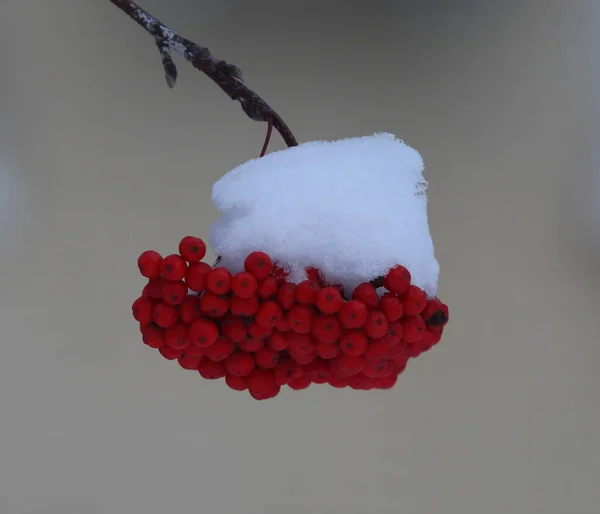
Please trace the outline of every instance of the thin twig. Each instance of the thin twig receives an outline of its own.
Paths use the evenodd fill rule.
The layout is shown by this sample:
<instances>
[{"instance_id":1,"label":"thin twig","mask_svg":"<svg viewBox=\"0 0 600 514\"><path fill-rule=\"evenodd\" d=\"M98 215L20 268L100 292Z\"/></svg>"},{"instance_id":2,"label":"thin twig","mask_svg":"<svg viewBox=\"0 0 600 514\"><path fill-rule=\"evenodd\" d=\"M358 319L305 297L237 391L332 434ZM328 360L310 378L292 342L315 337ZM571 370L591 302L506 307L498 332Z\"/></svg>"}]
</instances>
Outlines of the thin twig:
<instances>
[{"instance_id":1,"label":"thin twig","mask_svg":"<svg viewBox=\"0 0 600 514\"><path fill-rule=\"evenodd\" d=\"M214 57L207 48L199 45L179 35L146 11L130 0L109 0L117 7L153 36L160 53L167 83L171 88L175 86L177 78L177 69L171 57L171 52L178 53L200 71L204 73L214 81L231 99L239 101L244 111L251 120L269 123L261 157L265 152L270 139L270 134L273 127L279 132L288 147L299 145L290 129L278 114L259 96L251 90L244 84L241 71L236 66Z\"/></svg>"}]
</instances>

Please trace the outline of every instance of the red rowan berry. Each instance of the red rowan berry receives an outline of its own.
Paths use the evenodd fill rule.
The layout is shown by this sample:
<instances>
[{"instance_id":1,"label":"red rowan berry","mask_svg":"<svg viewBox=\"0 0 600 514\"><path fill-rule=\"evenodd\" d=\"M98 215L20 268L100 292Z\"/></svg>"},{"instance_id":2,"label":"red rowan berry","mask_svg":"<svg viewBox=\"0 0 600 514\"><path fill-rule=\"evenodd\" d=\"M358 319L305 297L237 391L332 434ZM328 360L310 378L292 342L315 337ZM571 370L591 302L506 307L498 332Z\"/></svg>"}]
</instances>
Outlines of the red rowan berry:
<instances>
[{"instance_id":1,"label":"red rowan berry","mask_svg":"<svg viewBox=\"0 0 600 514\"><path fill-rule=\"evenodd\" d=\"M231 312L236 315L241 316L250 317L256 314L260 305L259 299L255 296L251 296L250 298L244 299L238 297L234 294L230 299L229 303Z\"/></svg>"},{"instance_id":2,"label":"red rowan berry","mask_svg":"<svg viewBox=\"0 0 600 514\"><path fill-rule=\"evenodd\" d=\"M372 339L380 339L385 336L388 330L388 321L385 315L381 311L373 310L368 313L368 314L366 323L364 329L367 335Z\"/></svg>"},{"instance_id":3,"label":"red rowan berry","mask_svg":"<svg viewBox=\"0 0 600 514\"><path fill-rule=\"evenodd\" d=\"M387 358L388 346L380 340L371 342L368 347L364 354L366 362L370 364L377 363Z\"/></svg>"},{"instance_id":4,"label":"red rowan berry","mask_svg":"<svg viewBox=\"0 0 600 514\"><path fill-rule=\"evenodd\" d=\"M307 279L316 283L320 286L325 285L325 280L321 271L314 267L305 267L305 272Z\"/></svg>"},{"instance_id":5,"label":"red rowan berry","mask_svg":"<svg viewBox=\"0 0 600 514\"><path fill-rule=\"evenodd\" d=\"M404 308L402 303L396 295L392 293L385 293L381 298L378 307L379 310L384 313L389 322L393 322L399 320L404 314Z\"/></svg>"},{"instance_id":6,"label":"red rowan berry","mask_svg":"<svg viewBox=\"0 0 600 514\"><path fill-rule=\"evenodd\" d=\"M220 317L226 314L229 308L227 300L211 293L206 292L200 298L200 308L203 313L212 318Z\"/></svg>"},{"instance_id":7,"label":"red rowan berry","mask_svg":"<svg viewBox=\"0 0 600 514\"><path fill-rule=\"evenodd\" d=\"M238 375L227 374L225 378L226 383L228 386L230 388L237 391L242 391L247 390L248 386L245 377L237 376Z\"/></svg>"},{"instance_id":8,"label":"red rowan berry","mask_svg":"<svg viewBox=\"0 0 600 514\"><path fill-rule=\"evenodd\" d=\"M279 352L273 350L267 346L265 346L259 350L255 354L255 361L258 366L265 369L270 369L275 367L279 361L280 356Z\"/></svg>"},{"instance_id":9,"label":"red rowan berry","mask_svg":"<svg viewBox=\"0 0 600 514\"><path fill-rule=\"evenodd\" d=\"M376 362L368 362L362 370L362 374L370 378L379 378L384 377L390 375L393 371L393 367L392 362L388 359L383 359Z\"/></svg>"},{"instance_id":10,"label":"red rowan berry","mask_svg":"<svg viewBox=\"0 0 600 514\"><path fill-rule=\"evenodd\" d=\"M405 316L415 316L423 311L427 303L427 297L423 290L414 285L410 285L406 292L402 294L400 298L402 302Z\"/></svg>"},{"instance_id":11,"label":"red rowan berry","mask_svg":"<svg viewBox=\"0 0 600 514\"><path fill-rule=\"evenodd\" d=\"M354 290L352 294L352 299L361 301L370 309L374 309L378 306L380 299L375 287L370 282L366 282L358 285Z\"/></svg>"},{"instance_id":12,"label":"red rowan berry","mask_svg":"<svg viewBox=\"0 0 600 514\"><path fill-rule=\"evenodd\" d=\"M190 325L194 321L201 317L201 312L199 302L199 297L194 295L187 295L186 297L180 305L178 310L179 312L179 317L184 324Z\"/></svg>"},{"instance_id":13,"label":"red rowan berry","mask_svg":"<svg viewBox=\"0 0 600 514\"><path fill-rule=\"evenodd\" d=\"M216 341L205 350L205 356L211 360L217 362L223 361L233 353L235 349L234 343L226 337L219 336Z\"/></svg>"},{"instance_id":14,"label":"red rowan berry","mask_svg":"<svg viewBox=\"0 0 600 514\"><path fill-rule=\"evenodd\" d=\"M157 300L162 300L162 289L163 279L159 278L154 278L149 280L143 291L143 296L151 298Z\"/></svg>"},{"instance_id":15,"label":"red rowan berry","mask_svg":"<svg viewBox=\"0 0 600 514\"><path fill-rule=\"evenodd\" d=\"M188 268L185 260L179 255L173 254L164 258L161 265L161 276L167 280L176 281L182 280L185 276Z\"/></svg>"},{"instance_id":16,"label":"red rowan berry","mask_svg":"<svg viewBox=\"0 0 600 514\"><path fill-rule=\"evenodd\" d=\"M276 264L274 264L272 270L272 275L273 275L277 282L278 286L282 285L286 281L289 274L287 270L281 267Z\"/></svg>"},{"instance_id":17,"label":"red rowan berry","mask_svg":"<svg viewBox=\"0 0 600 514\"><path fill-rule=\"evenodd\" d=\"M342 353L335 359L331 361L330 368L334 375L344 377L355 375L361 372L365 365L365 360L358 356L352 356Z\"/></svg>"},{"instance_id":18,"label":"red rowan berry","mask_svg":"<svg viewBox=\"0 0 600 514\"><path fill-rule=\"evenodd\" d=\"M311 280L306 280L297 284L295 293L296 297L296 301L301 305L311 306L315 304L317 299L317 295L320 289L319 285L315 281Z\"/></svg>"},{"instance_id":19,"label":"red rowan berry","mask_svg":"<svg viewBox=\"0 0 600 514\"><path fill-rule=\"evenodd\" d=\"M403 355L392 360L394 366L395 372L398 374L402 373L405 369L407 365L408 357L409 356Z\"/></svg>"},{"instance_id":20,"label":"red rowan berry","mask_svg":"<svg viewBox=\"0 0 600 514\"><path fill-rule=\"evenodd\" d=\"M273 371L276 384L280 386L285 385L295 378L294 375L297 364L290 360L278 362Z\"/></svg>"},{"instance_id":21,"label":"red rowan berry","mask_svg":"<svg viewBox=\"0 0 600 514\"><path fill-rule=\"evenodd\" d=\"M142 329L142 339L143 343L151 347L156 349L160 348L165 344L164 337L164 330L154 324L151 324Z\"/></svg>"},{"instance_id":22,"label":"red rowan berry","mask_svg":"<svg viewBox=\"0 0 600 514\"><path fill-rule=\"evenodd\" d=\"M411 280L411 273L403 266L398 265L392 268L384 277L384 287L391 292L398 295L404 293L409 287Z\"/></svg>"},{"instance_id":23,"label":"red rowan berry","mask_svg":"<svg viewBox=\"0 0 600 514\"><path fill-rule=\"evenodd\" d=\"M247 333L246 326L243 320L236 316L231 315L227 315L219 322L220 331L222 335L226 337L236 344L242 341L247 337Z\"/></svg>"},{"instance_id":24,"label":"red rowan berry","mask_svg":"<svg viewBox=\"0 0 600 514\"><path fill-rule=\"evenodd\" d=\"M249 389L249 393L254 399L259 401L271 399L275 397L280 393L281 387L277 386L269 391L263 392L259 392L253 391Z\"/></svg>"},{"instance_id":25,"label":"red rowan berry","mask_svg":"<svg viewBox=\"0 0 600 514\"><path fill-rule=\"evenodd\" d=\"M404 335L404 324L400 321L389 322L386 338L386 343L390 346L399 343L402 339Z\"/></svg>"},{"instance_id":26,"label":"red rowan berry","mask_svg":"<svg viewBox=\"0 0 600 514\"><path fill-rule=\"evenodd\" d=\"M291 329L289 324L288 315L288 314L284 312L278 322L275 328L281 332L289 332Z\"/></svg>"},{"instance_id":27,"label":"red rowan berry","mask_svg":"<svg viewBox=\"0 0 600 514\"><path fill-rule=\"evenodd\" d=\"M225 361L226 372L232 375L246 377L255 369L255 362L253 357L251 354L242 352L236 352L229 356Z\"/></svg>"},{"instance_id":28,"label":"red rowan berry","mask_svg":"<svg viewBox=\"0 0 600 514\"><path fill-rule=\"evenodd\" d=\"M161 347L160 346L159 351L164 358L168 360L173 360L177 359L181 356L183 352L182 350L178 350L166 345L165 345Z\"/></svg>"},{"instance_id":29,"label":"red rowan berry","mask_svg":"<svg viewBox=\"0 0 600 514\"><path fill-rule=\"evenodd\" d=\"M219 330L217 326L213 321L205 319L199 319L201 320L194 321L190 327L188 333L188 337L191 343L202 348L212 345L217 339L219 335Z\"/></svg>"},{"instance_id":30,"label":"red rowan berry","mask_svg":"<svg viewBox=\"0 0 600 514\"><path fill-rule=\"evenodd\" d=\"M388 345L387 348L387 355L390 359L394 359L401 356L405 354L407 347L408 346L406 342L402 341L398 344L393 346Z\"/></svg>"},{"instance_id":31,"label":"red rowan berry","mask_svg":"<svg viewBox=\"0 0 600 514\"><path fill-rule=\"evenodd\" d=\"M398 378L397 373L393 372L384 377L379 377L375 379L374 384L377 389L383 390L387 390L392 388L396 385Z\"/></svg>"},{"instance_id":32,"label":"red rowan berry","mask_svg":"<svg viewBox=\"0 0 600 514\"><path fill-rule=\"evenodd\" d=\"M332 286L321 288L317 295L316 306L323 314L333 314L338 312L342 307L343 301L342 296L339 290Z\"/></svg>"},{"instance_id":33,"label":"red rowan berry","mask_svg":"<svg viewBox=\"0 0 600 514\"><path fill-rule=\"evenodd\" d=\"M318 359L309 364L304 367L305 376L307 376L315 383L321 384L326 382L332 377L332 373L329 369L329 365L325 361Z\"/></svg>"},{"instance_id":34,"label":"red rowan berry","mask_svg":"<svg viewBox=\"0 0 600 514\"><path fill-rule=\"evenodd\" d=\"M245 352L252 353L259 351L260 349L264 347L265 343L264 339L260 339L249 337L239 342L238 345L241 350Z\"/></svg>"},{"instance_id":35,"label":"red rowan berry","mask_svg":"<svg viewBox=\"0 0 600 514\"><path fill-rule=\"evenodd\" d=\"M276 278L270 275L263 280L259 283L257 292L257 296L263 300L269 299L273 297L277 294L278 290L278 283Z\"/></svg>"},{"instance_id":36,"label":"red rowan berry","mask_svg":"<svg viewBox=\"0 0 600 514\"><path fill-rule=\"evenodd\" d=\"M217 362L207 359L203 359L199 364L198 370L201 376L205 379L213 380L217 379L222 378L226 375L225 367L222 361Z\"/></svg>"},{"instance_id":37,"label":"red rowan berry","mask_svg":"<svg viewBox=\"0 0 600 514\"><path fill-rule=\"evenodd\" d=\"M180 242L178 248L181 255L185 260L191 263L194 262L198 262L202 260L206 254L206 245L202 239L191 236L185 236Z\"/></svg>"},{"instance_id":38,"label":"red rowan berry","mask_svg":"<svg viewBox=\"0 0 600 514\"><path fill-rule=\"evenodd\" d=\"M296 302L295 296L296 286L290 283L285 283L281 285L277 293L276 299L279 304L283 309L288 310L294 306Z\"/></svg>"},{"instance_id":39,"label":"red rowan berry","mask_svg":"<svg viewBox=\"0 0 600 514\"><path fill-rule=\"evenodd\" d=\"M206 348L204 347L199 347L194 344L190 344L185 350L185 354L196 357L203 357L205 353Z\"/></svg>"},{"instance_id":40,"label":"red rowan berry","mask_svg":"<svg viewBox=\"0 0 600 514\"><path fill-rule=\"evenodd\" d=\"M368 315L368 310L366 306L362 301L355 300L351 300L343 304L339 313L339 318L343 327L347 329L360 328L366 323Z\"/></svg>"},{"instance_id":41,"label":"red rowan berry","mask_svg":"<svg viewBox=\"0 0 600 514\"><path fill-rule=\"evenodd\" d=\"M258 285L257 281L253 275L247 272L243 271L238 273L232 278L232 282L231 287L233 292L238 298L242 299L246 299L250 298L255 295L257 291Z\"/></svg>"},{"instance_id":42,"label":"red rowan berry","mask_svg":"<svg viewBox=\"0 0 600 514\"><path fill-rule=\"evenodd\" d=\"M348 386L347 380L346 379L337 377L332 375L328 380L328 384L336 388L344 388Z\"/></svg>"},{"instance_id":43,"label":"red rowan berry","mask_svg":"<svg viewBox=\"0 0 600 514\"><path fill-rule=\"evenodd\" d=\"M259 394L269 392L276 388L277 386L274 375L270 370L256 369L247 377L247 383L249 391Z\"/></svg>"},{"instance_id":44,"label":"red rowan berry","mask_svg":"<svg viewBox=\"0 0 600 514\"><path fill-rule=\"evenodd\" d=\"M263 327L267 327L272 328L276 326L277 322L281 319L282 313L282 309L276 302L272 301L264 301L260 306L255 316L256 323L257 323Z\"/></svg>"},{"instance_id":45,"label":"red rowan berry","mask_svg":"<svg viewBox=\"0 0 600 514\"><path fill-rule=\"evenodd\" d=\"M183 281L173 282L175 281L164 281L161 288L162 298L164 302L170 305L177 305L181 304L187 295L188 291L188 287L186 285Z\"/></svg>"},{"instance_id":46,"label":"red rowan berry","mask_svg":"<svg viewBox=\"0 0 600 514\"><path fill-rule=\"evenodd\" d=\"M149 325L152 321L153 317L153 303L149 298L145 297L140 297L133 303L132 307L132 311L134 319L139 322L141 326L145 326Z\"/></svg>"},{"instance_id":47,"label":"red rowan berry","mask_svg":"<svg viewBox=\"0 0 600 514\"><path fill-rule=\"evenodd\" d=\"M273 351L278 352L282 351L286 349L288 345L288 341L286 337L279 331L275 331L268 336L267 344Z\"/></svg>"},{"instance_id":48,"label":"red rowan berry","mask_svg":"<svg viewBox=\"0 0 600 514\"><path fill-rule=\"evenodd\" d=\"M290 357L300 366L305 366L311 363L316 360L318 356L313 349L309 354L303 354L299 353L295 354L290 353Z\"/></svg>"},{"instance_id":49,"label":"red rowan berry","mask_svg":"<svg viewBox=\"0 0 600 514\"><path fill-rule=\"evenodd\" d=\"M291 380L288 384L289 387L294 390L302 390L308 388L312 382L310 378L306 376L302 376L302 377L295 378Z\"/></svg>"},{"instance_id":50,"label":"red rowan berry","mask_svg":"<svg viewBox=\"0 0 600 514\"><path fill-rule=\"evenodd\" d=\"M204 292L206 289L206 280L208 275L212 270L211 266L204 262L190 264L185 276L185 281L191 291L200 292Z\"/></svg>"},{"instance_id":51,"label":"red rowan berry","mask_svg":"<svg viewBox=\"0 0 600 514\"><path fill-rule=\"evenodd\" d=\"M318 314L316 317L312 326L312 333L316 339L322 342L332 344L338 341L342 331L339 319L333 315Z\"/></svg>"},{"instance_id":52,"label":"red rowan berry","mask_svg":"<svg viewBox=\"0 0 600 514\"><path fill-rule=\"evenodd\" d=\"M231 272L227 269L223 267L215 267L206 275L206 289L216 295L225 295L231 290L232 278Z\"/></svg>"},{"instance_id":53,"label":"red rowan berry","mask_svg":"<svg viewBox=\"0 0 600 514\"><path fill-rule=\"evenodd\" d=\"M310 335L306 334L288 333L286 337L288 344L287 348L288 352L291 356L308 355L314 352L314 343L313 339Z\"/></svg>"},{"instance_id":54,"label":"red rowan berry","mask_svg":"<svg viewBox=\"0 0 600 514\"><path fill-rule=\"evenodd\" d=\"M346 330L341 337L339 343L341 351L346 354L352 356L358 356L363 354L366 350L368 346L368 339L362 330Z\"/></svg>"},{"instance_id":55,"label":"red rowan berry","mask_svg":"<svg viewBox=\"0 0 600 514\"><path fill-rule=\"evenodd\" d=\"M163 328L167 328L173 325L177 322L178 318L178 312L176 308L172 306L162 302L160 302L154 306L153 311L153 321L159 326Z\"/></svg>"},{"instance_id":56,"label":"red rowan berry","mask_svg":"<svg viewBox=\"0 0 600 514\"><path fill-rule=\"evenodd\" d=\"M426 327L425 323L420 315L417 315L412 317L405 319L403 323L404 333L404 340L409 343L415 342L421 339Z\"/></svg>"},{"instance_id":57,"label":"red rowan berry","mask_svg":"<svg viewBox=\"0 0 600 514\"><path fill-rule=\"evenodd\" d=\"M190 342L188 338L188 330L186 326L180 323L176 323L176 324L166 329L164 335L165 343L172 348L179 350L184 350L189 346Z\"/></svg>"},{"instance_id":58,"label":"red rowan berry","mask_svg":"<svg viewBox=\"0 0 600 514\"><path fill-rule=\"evenodd\" d=\"M163 259L161 255L157 252L149 250L142 253L139 258L137 262L139 270L142 276L152 279L153 278L157 278L160 276L162 263Z\"/></svg>"},{"instance_id":59,"label":"red rowan berry","mask_svg":"<svg viewBox=\"0 0 600 514\"><path fill-rule=\"evenodd\" d=\"M320 358L328 360L333 359L338 356L340 352L340 348L335 344L331 344L325 343L321 341L317 341L314 346L314 349L316 353Z\"/></svg>"},{"instance_id":60,"label":"red rowan berry","mask_svg":"<svg viewBox=\"0 0 600 514\"><path fill-rule=\"evenodd\" d=\"M257 251L249 254L246 258L244 264L245 271L251 273L256 279L261 280L265 279L268 276L272 269L273 264L271 258L266 253Z\"/></svg>"},{"instance_id":61,"label":"red rowan berry","mask_svg":"<svg viewBox=\"0 0 600 514\"><path fill-rule=\"evenodd\" d=\"M249 335L254 338L261 339L268 337L273 331L273 327L267 327L260 325L255 321L251 321L247 326L247 330Z\"/></svg>"},{"instance_id":62,"label":"red rowan berry","mask_svg":"<svg viewBox=\"0 0 600 514\"><path fill-rule=\"evenodd\" d=\"M289 312L287 317L291 330L300 334L305 334L310 332L314 318L314 312L312 308L304 306L294 306Z\"/></svg>"},{"instance_id":63,"label":"red rowan berry","mask_svg":"<svg viewBox=\"0 0 600 514\"><path fill-rule=\"evenodd\" d=\"M435 298L428 301L424 310L422 313L422 317L427 325L433 327L441 327L447 324L449 316L448 306L442 303L439 299Z\"/></svg>"},{"instance_id":64,"label":"red rowan berry","mask_svg":"<svg viewBox=\"0 0 600 514\"><path fill-rule=\"evenodd\" d=\"M191 354L186 351L179 357L178 361L180 366L185 369L198 371L200 363L203 361L204 357Z\"/></svg>"}]
</instances>

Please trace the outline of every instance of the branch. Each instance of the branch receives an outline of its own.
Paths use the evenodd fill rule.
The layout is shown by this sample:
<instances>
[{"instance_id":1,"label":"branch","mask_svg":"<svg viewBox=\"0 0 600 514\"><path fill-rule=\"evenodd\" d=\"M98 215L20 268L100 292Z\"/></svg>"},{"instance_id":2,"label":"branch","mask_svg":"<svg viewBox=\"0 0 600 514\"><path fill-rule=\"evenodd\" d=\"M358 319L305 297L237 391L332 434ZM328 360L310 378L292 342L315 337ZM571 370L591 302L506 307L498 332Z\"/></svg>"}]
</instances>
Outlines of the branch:
<instances>
[{"instance_id":1,"label":"branch","mask_svg":"<svg viewBox=\"0 0 600 514\"><path fill-rule=\"evenodd\" d=\"M290 129L278 114L259 96L251 90L244 84L241 71L236 66L214 57L207 48L199 45L177 34L131 0L109 0L117 7L153 36L160 53L167 83L171 88L175 86L177 78L177 69L171 57L171 52L175 52L183 57L195 68L204 73L214 81L231 99L239 101L242 108L249 118L253 120L268 123L268 130L261 156L265 153L270 138L271 128L275 127L289 148L298 144Z\"/></svg>"}]
</instances>

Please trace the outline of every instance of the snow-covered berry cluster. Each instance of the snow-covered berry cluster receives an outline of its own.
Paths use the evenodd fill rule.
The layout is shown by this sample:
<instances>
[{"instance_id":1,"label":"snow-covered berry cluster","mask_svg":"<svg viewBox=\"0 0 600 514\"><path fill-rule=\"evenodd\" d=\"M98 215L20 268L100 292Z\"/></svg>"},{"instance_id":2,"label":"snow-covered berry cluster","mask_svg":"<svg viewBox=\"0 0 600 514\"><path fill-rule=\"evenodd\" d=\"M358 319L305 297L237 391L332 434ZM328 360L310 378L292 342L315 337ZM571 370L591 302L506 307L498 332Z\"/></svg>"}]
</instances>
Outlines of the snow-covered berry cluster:
<instances>
[{"instance_id":1,"label":"snow-covered berry cluster","mask_svg":"<svg viewBox=\"0 0 600 514\"><path fill-rule=\"evenodd\" d=\"M233 275L227 268L205 264L206 246L202 239L189 236L180 240L179 253L163 257L155 251L146 251L138 259L139 270L148 281L140 296L133 304L133 316L139 322L144 344L160 352L165 359L177 361L182 368L197 371L205 379L223 379L231 389L246 390L257 400L274 398L285 384L295 390L305 389L312 383L364 390L392 388L411 357L415 358L439 342L448 319L448 307L436 298L428 298L423 290L412 284L409 270L400 265L393 267L381 279L359 284L347 299L341 286L327 282L318 269L306 269L306 280L299 283L289 282L285 269L263 252L251 252L244 261L244 270Z\"/></svg>"}]
</instances>

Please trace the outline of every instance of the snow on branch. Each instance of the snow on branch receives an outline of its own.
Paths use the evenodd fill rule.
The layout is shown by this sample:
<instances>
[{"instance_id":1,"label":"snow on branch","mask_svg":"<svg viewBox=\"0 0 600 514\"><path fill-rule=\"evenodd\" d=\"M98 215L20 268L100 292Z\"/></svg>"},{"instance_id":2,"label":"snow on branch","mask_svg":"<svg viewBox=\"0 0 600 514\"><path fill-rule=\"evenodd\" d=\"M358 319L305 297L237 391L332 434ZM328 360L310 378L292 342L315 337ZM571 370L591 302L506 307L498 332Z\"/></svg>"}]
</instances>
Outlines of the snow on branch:
<instances>
[{"instance_id":1,"label":"snow on branch","mask_svg":"<svg viewBox=\"0 0 600 514\"><path fill-rule=\"evenodd\" d=\"M130 17L153 37L160 53L167 83L171 88L175 86L177 78L177 69L171 57L172 52L179 54L189 62L192 66L205 74L215 82L231 99L239 101L243 110L251 120L268 123L268 129L261 155L265 155L273 127L278 131L288 147L297 146L297 141L288 126L278 114L259 96L245 85L240 69L236 66L214 57L208 49L181 36L139 6L131 0L109 0L113 4Z\"/></svg>"}]
</instances>

